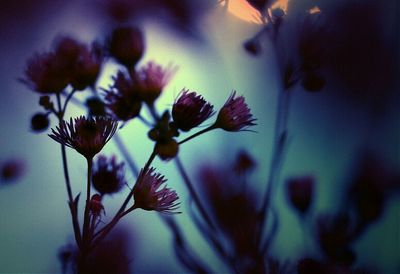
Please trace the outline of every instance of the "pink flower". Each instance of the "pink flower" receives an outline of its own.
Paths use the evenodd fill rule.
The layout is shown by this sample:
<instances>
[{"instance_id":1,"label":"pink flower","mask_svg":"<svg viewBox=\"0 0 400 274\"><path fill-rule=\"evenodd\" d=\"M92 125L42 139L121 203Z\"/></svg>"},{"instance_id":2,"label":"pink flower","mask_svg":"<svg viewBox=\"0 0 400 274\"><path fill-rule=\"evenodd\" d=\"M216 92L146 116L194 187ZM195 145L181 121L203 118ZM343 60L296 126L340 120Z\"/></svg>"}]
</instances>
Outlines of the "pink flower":
<instances>
[{"instance_id":1,"label":"pink flower","mask_svg":"<svg viewBox=\"0 0 400 274\"><path fill-rule=\"evenodd\" d=\"M172 116L176 127L183 131L188 131L193 128L196 127L213 115L213 106L209 103L203 99L203 97L195 92L191 92L184 88L180 96L174 104L172 110Z\"/></svg>"},{"instance_id":2,"label":"pink flower","mask_svg":"<svg viewBox=\"0 0 400 274\"><path fill-rule=\"evenodd\" d=\"M52 129L52 134L49 134L50 137L59 143L74 149L88 159L99 153L104 146L111 138L117 129L118 123L113 119L104 117L88 118L82 116L74 119L71 118L69 123L62 121L56 130Z\"/></svg>"},{"instance_id":3,"label":"pink flower","mask_svg":"<svg viewBox=\"0 0 400 274\"><path fill-rule=\"evenodd\" d=\"M158 173L155 173L155 168L151 168L145 171L142 169L137 181L133 189L135 204L136 207L141 208L145 210L153 210L165 213L178 213L174 210L178 209L179 203L177 203L178 197L175 191L170 189L165 186L159 189L166 181L162 175Z\"/></svg>"},{"instance_id":4,"label":"pink flower","mask_svg":"<svg viewBox=\"0 0 400 274\"><path fill-rule=\"evenodd\" d=\"M222 129L228 131L232 131L234 132L244 130L251 126L256 125L255 122L256 120L252 115L249 108L245 102L245 98L242 96L235 98L236 92L234 90L224 105L220 110L216 121L214 126Z\"/></svg>"},{"instance_id":5,"label":"pink flower","mask_svg":"<svg viewBox=\"0 0 400 274\"><path fill-rule=\"evenodd\" d=\"M162 92L164 88L169 82L177 69L176 67L170 65L164 68L157 64L153 62L149 62L142 68L138 71L133 73L132 78L138 86L139 96L141 99L147 103L153 103L159 96Z\"/></svg>"}]
</instances>

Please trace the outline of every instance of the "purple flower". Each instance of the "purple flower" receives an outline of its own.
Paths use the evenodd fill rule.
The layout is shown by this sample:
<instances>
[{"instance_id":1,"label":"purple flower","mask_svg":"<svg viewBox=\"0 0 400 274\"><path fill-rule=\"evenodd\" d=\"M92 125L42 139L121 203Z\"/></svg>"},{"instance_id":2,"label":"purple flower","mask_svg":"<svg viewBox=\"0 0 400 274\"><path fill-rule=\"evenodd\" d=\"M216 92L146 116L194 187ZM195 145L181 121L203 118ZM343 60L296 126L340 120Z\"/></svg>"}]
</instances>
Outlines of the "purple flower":
<instances>
[{"instance_id":1,"label":"purple flower","mask_svg":"<svg viewBox=\"0 0 400 274\"><path fill-rule=\"evenodd\" d=\"M57 130L52 129L52 134L48 134L51 138L63 145L70 147L74 149L88 159L99 153L104 146L111 138L117 129L118 123L113 119L104 117L88 118L82 116L74 119L71 118L69 123L62 121L56 129Z\"/></svg>"},{"instance_id":2,"label":"purple flower","mask_svg":"<svg viewBox=\"0 0 400 274\"><path fill-rule=\"evenodd\" d=\"M141 208L145 210L153 210L165 213L178 213L174 210L178 209L179 203L177 203L178 197L175 191L170 189L165 186L159 189L166 181L162 175L158 173L155 173L155 168L151 168L145 171L142 169L137 181L133 189L135 204L136 207Z\"/></svg>"},{"instance_id":3,"label":"purple flower","mask_svg":"<svg viewBox=\"0 0 400 274\"><path fill-rule=\"evenodd\" d=\"M213 106L209 103L203 99L202 95L197 95L196 92L188 92L190 91L184 88L180 96L174 104L172 110L172 116L176 126L183 131L188 131L193 128L196 127L213 115Z\"/></svg>"},{"instance_id":4,"label":"purple flower","mask_svg":"<svg viewBox=\"0 0 400 274\"><path fill-rule=\"evenodd\" d=\"M131 79L126 77L122 72L118 72L117 76L114 79L114 84L110 90L105 90L106 95L105 96L106 106L115 118L123 121L127 121L139 115L141 108L142 104L138 96L138 88Z\"/></svg>"},{"instance_id":5,"label":"purple flower","mask_svg":"<svg viewBox=\"0 0 400 274\"><path fill-rule=\"evenodd\" d=\"M133 73L132 78L138 86L139 96L145 102L150 104L154 102L159 96L165 87L169 82L176 71L176 67L170 65L165 68L153 62L149 62L142 68L140 70Z\"/></svg>"},{"instance_id":6,"label":"purple flower","mask_svg":"<svg viewBox=\"0 0 400 274\"><path fill-rule=\"evenodd\" d=\"M125 183L124 174L124 162L117 164L115 156L108 158L102 155L98 157L98 158L93 168L92 183L95 189L102 195L115 193L119 191Z\"/></svg>"},{"instance_id":7,"label":"purple flower","mask_svg":"<svg viewBox=\"0 0 400 274\"><path fill-rule=\"evenodd\" d=\"M214 126L223 130L237 132L237 131L246 130L247 128L257 124L253 123L257 120L250 114L250 110L245 101L245 98L242 96L235 98L236 92L234 90L224 105L220 110L216 121Z\"/></svg>"}]
</instances>

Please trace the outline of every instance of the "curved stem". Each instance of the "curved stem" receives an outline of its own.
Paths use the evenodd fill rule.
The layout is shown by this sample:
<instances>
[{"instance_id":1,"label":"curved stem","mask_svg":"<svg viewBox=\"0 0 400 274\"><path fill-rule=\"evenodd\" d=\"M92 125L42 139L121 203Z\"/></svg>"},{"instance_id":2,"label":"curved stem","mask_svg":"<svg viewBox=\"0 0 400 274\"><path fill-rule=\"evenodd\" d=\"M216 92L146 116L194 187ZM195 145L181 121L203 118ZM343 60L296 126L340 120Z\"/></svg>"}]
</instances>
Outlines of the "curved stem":
<instances>
[{"instance_id":1,"label":"curved stem","mask_svg":"<svg viewBox=\"0 0 400 274\"><path fill-rule=\"evenodd\" d=\"M129 153L120 136L119 136L118 133L114 134L113 139L115 142L118 148L127 162L131 170L135 177L138 177L139 173L138 167Z\"/></svg>"},{"instance_id":2,"label":"curved stem","mask_svg":"<svg viewBox=\"0 0 400 274\"><path fill-rule=\"evenodd\" d=\"M184 143L200 135L217 128L215 125L215 124L212 125L186 138L179 142L178 143L179 145Z\"/></svg>"},{"instance_id":3,"label":"curved stem","mask_svg":"<svg viewBox=\"0 0 400 274\"><path fill-rule=\"evenodd\" d=\"M66 110L68 104L71 99L77 90L75 89L73 89L67 96L62 109L62 113L64 114Z\"/></svg>"}]
</instances>

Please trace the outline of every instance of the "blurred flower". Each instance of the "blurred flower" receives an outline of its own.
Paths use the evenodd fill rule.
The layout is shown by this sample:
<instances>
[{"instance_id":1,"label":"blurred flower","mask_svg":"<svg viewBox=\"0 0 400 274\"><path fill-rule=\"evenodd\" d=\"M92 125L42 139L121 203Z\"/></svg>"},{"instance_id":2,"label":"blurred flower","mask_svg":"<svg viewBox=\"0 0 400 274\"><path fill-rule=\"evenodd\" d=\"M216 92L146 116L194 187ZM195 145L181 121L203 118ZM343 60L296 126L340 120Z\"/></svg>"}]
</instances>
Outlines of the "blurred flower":
<instances>
[{"instance_id":1,"label":"blurred flower","mask_svg":"<svg viewBox=\"0 0 400 274\"><path fill-rule=\"evenodd\" d=\"M312 92L317 92L321 91L324 87L326 82L325 78L319 73L317 72L307 72L303 74L301 82L302 87L307 91Z\"/></svg>"},{"instance_id":2,"label":"blurred flower","mask_svg":"<svg viewBox=\"0 0 400 274\"><path fill-rule=\"evenodd\" d=\"M133 73L132 76L133 81L137 84L138 88L138 94L141 99L146 103L151 104L159 97L163 90L175 73L178 68L170 65L165 68L151 61L139 70Z\"/></svg>"},{"instance_id":3,"label":"blurred flower","mask_svg":"<svg viewBox=\"0 0 400 274\"><path fill-rule=\"evenodd\" d=\"M269 0L246 0L250 5L256 9L261 12L264 12L266 9L267 3L268 5Z\"/></svg>"},{"instance_id":4,"label":"blurred flower","mask_svg":"<svg viewBox=\"0 0 400 274\"><path fill-rule=\"evenodd\" d=\"M160 174L155 172L155 168L151 168L147 170L142 169L140 173L136 183L133 189L135 204L136 207L141 208L145 210L153 210L158 211L164 213L178 213L174 210L178 209L179 203L177 203L178 197L176 192L164 186L160 189L159 189L167 180Z\"/></svg>"},{"instance_id":5,"label":"blurred flower","mask_svg":"<svg viewBox=\"0 0 400 274\"><path fill-rule=\"evenodd\" d=\"M114 30L111 35L108 42L108 48L110 55L116 59L120 63L124 65L130 69L134 67L143 55L145 48L145 44L143 35L140 29L133 27L121 27Z\"/></svg>"},{"instance_id":6,"label":"blurred flower","mask_svg":"<svg viewBox=\"0 0 400 274\"><path fill-rule=\"evenodd\" d=\"M233 168L236 174L240 175L243 174L247 173L251 171L256 167L256 163L254 159L244 150L241 150L238 154L235 161Z\"/></svg>"},{"instance_id":7,"label":"blurred flower","mask_svg":"<svg viewBox=\"0 0 400 274\"><path fill-rule=\"evenodd\" d=\"M297 177L289 179L286 184L286 190L289 201L293 207L301 213L304 214L308 211L312 202L314 195L314 189L315 181L313 177L309 176L305 176L301 177Z\"/></svg>"},{"instance_id":8,"label":"blurred flower","mask_svg":"<svg viewBox=\"0 0 400 274\"><path fill-rule=\"evenodd\" d=\"M31 59L28 60L26 69L25 70L25 74L26 78L21 79L21 82L25 83L29 88L37 92L45 94L56 93L60 93L68 84L69 78L65 73L64 69L58 59L56 54L52 52L45 52L47 53L38 54L34 55Z\"/></svg>"},{"instance_id":9,"label":"blurred flower","mask_svg":"<svg viewBox=\"0 0 400 274\"><path fill-rule=\"evenodd\" d=\"M215 127L220 128L227 131L233 131L233 132L237 131L246 130L247 128L257 124L253 123L257 120L250 114L250 110L245 102L245 98L242 96L235 98L236 92L234 90L224 105L219 111L217 119L215 123Z\"/></svg>"},{"instance_id":10,"label":"blurred flower","mask_svg":"<svg viewBox=\"0 0 400 274\"><path fill-rule=\"evenodd\" d=\"M262 50L262 48L259 39L253 38L250 39L244 42L243 46L245 50L249 53L254 56L257 56L261 54Z\"/></svg>"},{"instance_id":11,"label":"blurred flower","mask_svg":"<svg viewBox=\"0 0 400 274\"><path fill-rule=\"evenodd\" d=\"M126 183L124 177L124 163L122 162L118 164L115 156L111 156L108 160L106 156L100 155L97 160L93 167L92 183L94 187L101 195L108 194L112 194L118 192L122 187Z\"/></svg>"},{"instance_id":12,"label":"blurred flower","mask_svg":"<svg viewBox=\"0 0 400 274\"><path fill-rule=\"evenodd\" d=\"M139 115L141 109L142 103L139 98L139 94L138 87L133 83L131 79L126 77L122 72L118 72L117 76L114 79L114 84L109 90L105 90L105 98L106 106L111 112L115 118L123 121L127 121Z\"/></svg>"},{"instance_id":13,"label":"blurred flower","mask_svg":"<svg viewBox=\"0 0 400 274\"><path fill-rule=\"evenodd\" d=\"M79 55L74 66L74 71L71 78L71 83L72 87L78 90L82 90L87 87L94 86L99 75L103 57L102 49L101 49L99 44L93 43L90 49L86 46L82 45L79 51Z\"/></svg>"},{"instance_id":14,"label":"blurred flower","mask_svg":"<svg viewBox=\"0 0 400 274\"><path fill-rule=\"evenodd\" d=\"M33 115L31 119L31 129L36 132L41 132L45 130L49 127L50 122L47 116L47 114L43 113L37 113Z\"/></svg>"},{"instance_id":15,"label":"blurred flower","mask_svg":"<svg viewBox=\"0 0 400 274\"><path fill-rule=\"evenodd\" d=\"M7 160L1 164L1 179L8 182L17 180L23 176L26 170L26 166L25 162L21 159L9 159Z\"/></svg>"},{"instance_id":16,"label":"blurred flower","mask_svg":"<svg viewBox=\"0 0 400 274\"><path fill-rule=\"evenodd\" d=\"M104 117L86 118L83 116L73 119L71 118L69 123L63 120L56 129L52 129L52 134L49 134L50 137L61 144L74 149L88 159L99 153L106 143L111 139L117 128L118 123L112 119Z\"/></svg>"},{"instance_id":17,"label":"blurred flower","mask_svg":"<svg viewBox=\"0 0 400 274\"><path fill-rule=\"evenodd\" d=\"M329 259L340 264L351 265L356 259L355 254L350 247L351 244L357 235L357 228L355 223L350 217L348 211L333 215L320 215L317 220L317 236L318 242L322 250Z\"/></svg>"},{"instance_id":18,"label":"blurred flower","mask_svg":"<svg viewBox=\"0 0 400 274\"><path fill-rule=\"evenodd\" d=\"M102 196L98 194L94 194L91 198L90 203L90 212L94 217L98 217L103 213L105 212L104 207L101 202L102 198Z\"/></svg>"},{"instance_id":19,"label":"blurred flower","mask_svg":"<svg viewBox=\"0 0 400 274\"><path fill-rule=\"evenodd\" d=\"M203 99L203 97L195 92L191 92L184 88L181 94L174 104L172 110L172 117L175 124L177 128L183 131L188 131L193 128L196 127L213 115L213 106L209 103Z\"/></svg>"},{"instance_id":20,"label":"blurred flower","mask_svg":"<svg viewBox=\"0 0 400 274\"><path fill-rule=\"evenodd\" d=\"M89 98L88 98L85 103L86 107L88 108L89 116L106 116L106 113L105 104L101 99L96 96L94 96Z\"/></svg>"}]
</instances>

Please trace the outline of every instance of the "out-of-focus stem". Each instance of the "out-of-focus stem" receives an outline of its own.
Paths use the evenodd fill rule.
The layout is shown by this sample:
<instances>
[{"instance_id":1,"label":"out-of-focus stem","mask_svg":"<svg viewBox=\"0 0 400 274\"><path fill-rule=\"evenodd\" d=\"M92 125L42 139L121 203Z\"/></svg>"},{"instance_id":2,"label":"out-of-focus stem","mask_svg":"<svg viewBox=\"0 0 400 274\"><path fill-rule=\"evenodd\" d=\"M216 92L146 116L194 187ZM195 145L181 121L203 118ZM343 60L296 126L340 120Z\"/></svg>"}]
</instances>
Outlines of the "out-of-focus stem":
<instances>
[{"instance_id":1,"label":"out-of-focus stem","mask_svg":"<svg viewBox=\"0 0 400 274\"><path fill-rule=\"evenodd\" d=\"M127 162L131 170L135 177L138 177L139 173L138 167L137 166L130 154L127 150L125 145L124 145L123 141L117 132L115 135L114 133L113 139L119 150L120 151Z\"/></svg>"},{"instance_id":2,"label":"out-of-focus stem","mask_svg":"<svg viewBox=\"0 0 400 274\"><path fill-rule=\"evenodd\" d=\"M185 184L188 189L190 194L199 210L199 211L203 218L211 229L215 231L215 227L212 222L210 217L208 216L207 212L202 204L186 171L178 155L175 159L175 162L179 172L180 173Z\"/></svg>"}]
</instances>

